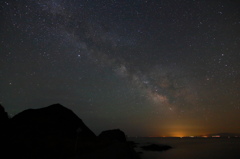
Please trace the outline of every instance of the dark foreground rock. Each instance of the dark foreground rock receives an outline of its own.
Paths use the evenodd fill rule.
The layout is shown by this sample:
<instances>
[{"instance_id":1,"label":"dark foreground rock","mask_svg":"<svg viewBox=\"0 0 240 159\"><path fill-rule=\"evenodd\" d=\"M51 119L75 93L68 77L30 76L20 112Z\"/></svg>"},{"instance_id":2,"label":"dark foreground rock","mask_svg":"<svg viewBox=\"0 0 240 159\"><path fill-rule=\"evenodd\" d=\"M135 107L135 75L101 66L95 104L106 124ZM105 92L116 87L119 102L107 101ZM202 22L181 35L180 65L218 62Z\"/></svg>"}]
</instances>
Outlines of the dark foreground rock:
<instances>
[{"instance_id":1,"label":"dark foreground rock","mask_svg":"<svg viewBox=\"0 0 240 159\"><path fill-rule=\"evenodd\" d=\"M118 129L113 129L115 130L111 130L103 131L104 132L100 133L99 138L105 140L110 140L114 141L113 140L122 142L126 142L126 136L124 132Z\"/></svg>"},{"instance_id":2,"label":"dark foreground rock","mask_svg":"<svg viewBox=\"0 0 240 159\"><path fill-rule=\"evenodd\" d=\"M129 144L133 147L135 148L140 144L133 141L128 141L128 145Z\"/></svg>"},{"instance_id":3,"label":"dark foreground rock","mask_svg":"<svg viewBox=\"0 0 240 159\"><path fill-rule=\"evenodd\" d=\"M88 142L92 142L96 139L96 135L83 123L81 119L70 110L66 108L59 104L55 104L53 105L39 109L29 109L22 112L18 114L11 119L9 123L9 130L8 135L9 137L7 145L9 151L9 157L13 158L17 156L21 158L66 158L70 156L74 156L76 144Z\"/></svg>"},{"instance_id":4,"label":"dark foreground rock","mask_svg":"<svg viewBox=\"0 0 240 159\"><path fill-rule=\"evenodd\" d=\"M5 111L4 107L1 105L0 106L0 126L5 125L8 121L9 120L8 115Z\"/></svg>"},{"instance_id":5,"label":"dark foreground rock","mask_svg":"<svg viewBox=\"0 0 240 159\"><path fill-rule=\"evenodd\" d=\"M8 115L5 111L4 107L1 105L0 106L0 143L2 143L4 145L6 141L6 136L8 132L7 132L9 119Z\"/></svg>"},{"instance_id":6,"label":"dark foreground rock","mask_svg":"<svg viewBox=\"0 0 240 159\"><path fill-rule=\"evenodd\" d=\"M76 138L76 137L80 140L88 140L95 139L96 135L84 124L80 118L69 109L66 108L59 104L55 104L44 108L36 109L29 109L22 112L18 114L12 118L10 123L12 128L11 131L20 137L31 136L38 136L40 137L48 134L49 135L53 135L65 137L67 136Z\"/></svg>"},{"instance_id":7,"label":"dark foreground rock","mask_svg":"<svg viewBox=\"0 0 240 159\"><path fill-rule=\"evenodd\" d=\"M0 158L7 155L7 158L41 159L84 159L82 158L95 159L109 159L107 158L116 159L137 159L138 156L131 145L127 143L125 137L125 142L105 140L105 139L97 137L82 121L78 116L68 109L59 104L55 104L53 105L39 109L32 109L26 110L18 114L8 121L8 125L6 128L5 136L1 138L0 145L3 149Z\"/></svg>"},{"instance_id":8,"label":"dark foreground rock","mask_svg":"<svg viewBox=\"0 0 240 159\"><path fill-rule=\"evenodd\" d=\"M173 147L166 145L162 145L153 144L149 145L140 147L144 150L149 151L165 151L172 148Z\"/></svg>"}]
</instances>

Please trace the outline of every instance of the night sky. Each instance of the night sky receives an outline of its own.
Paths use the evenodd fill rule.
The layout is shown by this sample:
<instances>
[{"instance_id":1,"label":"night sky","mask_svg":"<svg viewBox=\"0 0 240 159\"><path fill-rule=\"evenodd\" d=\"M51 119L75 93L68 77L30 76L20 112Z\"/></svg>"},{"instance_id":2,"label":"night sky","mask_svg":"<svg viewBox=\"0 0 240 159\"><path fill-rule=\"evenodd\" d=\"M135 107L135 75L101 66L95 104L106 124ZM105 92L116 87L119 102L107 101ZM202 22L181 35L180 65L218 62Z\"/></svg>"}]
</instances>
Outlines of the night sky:
<instances>
[{"instance_id":1,"label":"night sky","mask_svg":"<svg viewBox=\"0 0 240 159\"><path fill-rule=\"evenodd\" d=\"M12 116L26 109L44 107L55 103L59 103L74 111L85 123L92 130L98 135L102 130L120 128L129 136L173 136L196 135L225 132L240 133L240 2L236 0L5 0L1 0L0 7L0 102L8 113Z\"/></svg>"}]
</instances>

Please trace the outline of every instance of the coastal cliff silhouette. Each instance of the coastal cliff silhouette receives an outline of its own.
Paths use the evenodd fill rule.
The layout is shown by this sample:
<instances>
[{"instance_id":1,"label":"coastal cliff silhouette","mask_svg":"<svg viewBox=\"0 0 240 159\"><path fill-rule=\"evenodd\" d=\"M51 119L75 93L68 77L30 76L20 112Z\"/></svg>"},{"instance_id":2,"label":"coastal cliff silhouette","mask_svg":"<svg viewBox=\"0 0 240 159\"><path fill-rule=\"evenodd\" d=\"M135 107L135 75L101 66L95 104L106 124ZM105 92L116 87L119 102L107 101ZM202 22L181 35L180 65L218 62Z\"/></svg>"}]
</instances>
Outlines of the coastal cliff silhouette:
<instances>
[{"instance_id":1,"label":"coastal cliff silhouette","mask_svg":"<svg viewBox=\"0 0 240 159\"><path fill-rule=\"evenodd\" d=\"M109 159L107 158L115 159L137 159L139 158L138 154L134 151L132 144L128 143L126 140L124 132L118 129L105 131L98 136L97 136L86 126L80 118L69 109L59 104L54 104L47 107L36 109L29 109L22 112L9 119L7 114L2 106L0 106L0 114L1 116L0 121L2 130L1 135L1 147L3 147L1 155L10 158L40 159L79 159L86 158L96 159L102 158Z\"/></svg>"}]
</instances>

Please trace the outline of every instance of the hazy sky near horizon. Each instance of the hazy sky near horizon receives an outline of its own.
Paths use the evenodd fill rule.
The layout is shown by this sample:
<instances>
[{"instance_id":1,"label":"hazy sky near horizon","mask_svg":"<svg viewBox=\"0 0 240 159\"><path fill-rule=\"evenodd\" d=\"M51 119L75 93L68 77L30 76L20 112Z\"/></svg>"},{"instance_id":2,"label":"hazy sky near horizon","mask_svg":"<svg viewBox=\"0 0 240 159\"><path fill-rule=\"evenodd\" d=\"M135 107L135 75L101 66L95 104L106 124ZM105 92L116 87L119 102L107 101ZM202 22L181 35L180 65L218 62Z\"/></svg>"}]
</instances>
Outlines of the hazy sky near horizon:
<instances>
[{"instance_id":1,"label":"hazy sky near horizon","mask_svg":"<svg viewBox=\"0 0 240 159\"><path fill-rule=\"evenodd\" d=\"M120 128L130 136L171 136L194 135L219 132L240 132L240 10L240 2L235 0L98 0L7 0L0 3L0 102L9 114L13 115L25 109L44 107L55 103L59 103L71 109L97 134L106 129Z\"/></svg>"}]
</instances>

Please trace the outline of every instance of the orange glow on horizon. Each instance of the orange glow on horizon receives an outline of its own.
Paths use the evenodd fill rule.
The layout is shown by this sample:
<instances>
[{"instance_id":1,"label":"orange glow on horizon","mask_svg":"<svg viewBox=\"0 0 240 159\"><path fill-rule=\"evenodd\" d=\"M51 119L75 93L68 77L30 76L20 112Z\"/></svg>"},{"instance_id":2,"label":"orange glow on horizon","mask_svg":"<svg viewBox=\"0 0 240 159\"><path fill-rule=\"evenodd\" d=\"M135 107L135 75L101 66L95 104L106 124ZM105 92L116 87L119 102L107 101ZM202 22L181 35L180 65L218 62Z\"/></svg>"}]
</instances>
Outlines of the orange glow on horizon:
<instances>
[{"instance_id":1,"label":"orange glow on horizon","mask_svg":"<svg viewBox=\"0 0 240 159\"><path fill-rule=\"evenodd\" d=\"M168 133L160 135L154 135L149 137L186 137L187 135L186 134L188 133L180 132L171 132L169 133Z\"/></svg>"},{"instance_id":2,"label":"orange glow on horizon","mask_svg":"<svg viewBox=\"0 0 240 159\"><path fill-rule=\"evenodd\" d=\"M182 132L172 132L171 134L170 132L170 137L182 137L187 136L186 133Z\"/></svg>"},{"instance_id":3,"label":"orange glow on horizon","mask_svg":"<svg viewBox=\"0 0 240 159\"><path fill-rule=\"evenodd\" d=\"M210 136L205 135L203 136L200 137L208 138Z\"/></svg>"},{"instance_id":4,"label":"orange glow on horizon","mask_svg":"<svg viewBox=\"0 0 240 159\"><path fill-rule=\"evenodd\" d=\"M171 132L163 134L156 135L150 136L153 137L203 137L205 138L210 137L206 135L206 133L198 132L200 133L195 132L179 131L175 131Z\"/></svg>"},{"instance_id":5,"label":"orange glow on horizon","mask_svg":"<svg viewBox=\"0 0 240 159\"><path fill-rule=\"evenodd\" d=\"M190 138L199 137L205 138L214 137L221 137L219 136L214 136L200 135L195 135L197 134L193 135L190 135L186 133L180 132L172 132L174 133L170 133L167 135L161 135L147 136L150 137L155 138L156 137L160 137L164 138L167 137L165 138L170 137L176 137L180 138L187 137L192 137Z\"/></svg>"}]
</instances>

